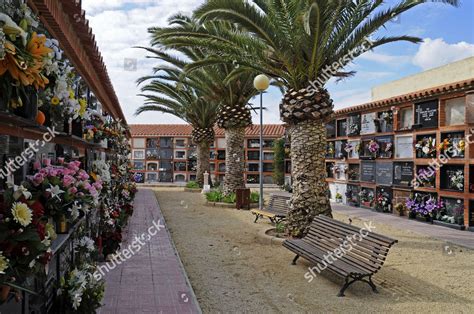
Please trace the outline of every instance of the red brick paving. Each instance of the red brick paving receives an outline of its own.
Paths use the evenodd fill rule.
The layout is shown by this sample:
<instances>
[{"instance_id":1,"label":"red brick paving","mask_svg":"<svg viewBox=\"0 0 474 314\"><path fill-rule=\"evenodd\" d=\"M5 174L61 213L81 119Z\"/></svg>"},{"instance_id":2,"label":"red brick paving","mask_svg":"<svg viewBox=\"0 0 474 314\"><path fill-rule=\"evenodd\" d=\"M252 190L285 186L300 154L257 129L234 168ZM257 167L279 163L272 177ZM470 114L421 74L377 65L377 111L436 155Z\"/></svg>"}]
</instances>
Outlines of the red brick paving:
<instances>
[{"instance_id":1,"label":"red brick paving","mask_svg":"<svg viewBox=\"0 0 474 314\"><path fill-rule=\"evenodd\" d=\"M109 272L106 276L106 288L103 306L100 310L99 314L117 313L121 314L148 313L178 313L201 313L193 291L170 236L168 229L162 229L147 242L138 253ZM124 236L123 249L130 245L135 237L144 234L148 234L148 228L163 217L157 201L153 191L148 189L139 189L135 202L135 210L128 227L128 231ZM161 225L166 225L162 219Z\"/></svg>"}]
</instances>

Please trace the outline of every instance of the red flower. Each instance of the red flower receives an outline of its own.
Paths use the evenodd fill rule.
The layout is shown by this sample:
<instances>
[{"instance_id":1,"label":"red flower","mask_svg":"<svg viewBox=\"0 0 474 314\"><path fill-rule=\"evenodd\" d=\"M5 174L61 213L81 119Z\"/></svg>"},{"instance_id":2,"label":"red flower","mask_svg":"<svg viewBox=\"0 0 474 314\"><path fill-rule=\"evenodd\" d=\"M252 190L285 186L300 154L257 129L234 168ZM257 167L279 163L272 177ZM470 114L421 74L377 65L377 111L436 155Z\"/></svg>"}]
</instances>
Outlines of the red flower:
<instances>
[{"instance_id":1,"label":"red flower","mask_svg":"<svg viewBox=\"0 0 474 314\"><path fill-rule=\"evenodd\" d=\"M38 219L44 216L44 207L41 202L37 201L36 201L30 205L29 206L30 208L33 212L33 217L36 219Z\"/></svg>"}]
</instances>

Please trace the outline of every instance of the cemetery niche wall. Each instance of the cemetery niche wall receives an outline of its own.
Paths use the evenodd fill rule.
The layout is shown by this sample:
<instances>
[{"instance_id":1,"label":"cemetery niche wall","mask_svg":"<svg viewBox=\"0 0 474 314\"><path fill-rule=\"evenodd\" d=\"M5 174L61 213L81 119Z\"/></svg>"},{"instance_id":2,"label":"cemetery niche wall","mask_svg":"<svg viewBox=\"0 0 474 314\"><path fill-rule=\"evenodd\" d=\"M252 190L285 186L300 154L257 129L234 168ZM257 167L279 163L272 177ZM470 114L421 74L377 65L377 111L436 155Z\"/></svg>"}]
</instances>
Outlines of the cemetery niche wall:
<instances>
[{"instance_id":1,"label":"cemetery niche wall","mask_svg":"<svg viewBox=\"0 0 474 314\"><path fill-rule=\"evenodd\" d=\"M346 185L344 202L348 205L360 207L456 229L474 231L474 225L474 145L467 141L474 127L474 107L468 105L474 100L474 79L450 84L425 91L416 91L412 93L336 111L334 120L327 123L328 137L327 156L328 182L338 184L333 186L334 193L340 189L344 181ZM333 169L346 169L342 176L339 170L334 173Z\"/></svg>"}]
</instances>

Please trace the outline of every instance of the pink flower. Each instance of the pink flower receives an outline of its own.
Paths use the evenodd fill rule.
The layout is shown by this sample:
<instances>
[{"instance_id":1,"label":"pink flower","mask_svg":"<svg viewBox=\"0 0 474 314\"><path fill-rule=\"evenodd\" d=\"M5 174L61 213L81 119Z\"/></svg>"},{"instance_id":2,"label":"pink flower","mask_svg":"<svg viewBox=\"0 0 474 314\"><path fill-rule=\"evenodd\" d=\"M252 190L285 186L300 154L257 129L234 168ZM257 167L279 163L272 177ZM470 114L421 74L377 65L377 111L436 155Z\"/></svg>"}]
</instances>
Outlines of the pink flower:
<instances>
[{"instance_id":1,"label":"pink flower","mask_svg":"<svg viewBox=\"0 0 474 314\"><path fill-rule=\"evenodd\" d=\"M37 186L41 184L44 180L44 175L40 172L38 173L37 173L32 177L32 181L35 186Z\"/></svg>"},{"instance_id":2,"label":"pink flower","mask_svg":"<svg viewBox=\"0 0 474 314\"><path fill-rule=\"evenodd\" d=\"M49 159L45 159L47 158L43 159L43 165L47 166L48 168L51 164L51 160Z\"/></svg>"},{"instance_id":3,"label":"pink flower","mask_svg":"<svg viewBox=\"0 0 474 314\"><path fill-rule=\"evenodd\" d=\"M64 186L68 187L68 186L72 185L75 181L75 180L72 176L68 175L65 175L63 178L62 183L63 181Z\"/></svg>"},{"instance_id":4,"label":"pink flower","mask_svg":"<svg viewBox=\"0 0 474 314\"><path fill-rule=\"evenodd\" d=\"M88 180L89 178L89 176L86 171L82 170L80 170L78 174L78 179L82 180L83 181Z\"/></svg>"},{"instance_id":5,"label":"pink flower","mask_svg":"<svg viewBox=\"0 0 474 314\"><path fill-rule=\"evenodd\" d=\"M92 187L90 183L88 182L84 182L84 189L88 190Z\"/></svg>"},{"instance_id":6,"label":"pink flower","mask_svg":"<svg viewBox=\"0 0 474 314\"><path fill-rule=\"evenodd\" d=\"M71 194L76 194L78 190L77 189L76 187L72 187L67 191Z\"/></svg>"},{"instance_id":7,"label":"pink flower","mask_svg":"<svg viewBox=\"0 0 474 314\"><path fill-rule=\"evenodd\" d=\"M41 163L39 161L35 161L33 165L33 169L35 170L39 170L41 167Z\"/></svg>"},{"instance_id":8,"label":"pink flower","mask_svg":"<svg viewBox=\"0 0 474 314\"><path fill-rule=\"evenodd\" d=\"M101 183L99 182L95 182L93 185L96 189L100 191L100 189L101 191L103 187Z\"/></svg>"},{"instance_id":9,"label":"pink flower","mask_svg":"<svg viewBox=\"0 0 474 314\"><path fill-rule=\"evenodd\" d=\"M64 158L62 157L58 157L58 163L62 165L63 163L64 165Z\"/></svg>"}]
</instances>

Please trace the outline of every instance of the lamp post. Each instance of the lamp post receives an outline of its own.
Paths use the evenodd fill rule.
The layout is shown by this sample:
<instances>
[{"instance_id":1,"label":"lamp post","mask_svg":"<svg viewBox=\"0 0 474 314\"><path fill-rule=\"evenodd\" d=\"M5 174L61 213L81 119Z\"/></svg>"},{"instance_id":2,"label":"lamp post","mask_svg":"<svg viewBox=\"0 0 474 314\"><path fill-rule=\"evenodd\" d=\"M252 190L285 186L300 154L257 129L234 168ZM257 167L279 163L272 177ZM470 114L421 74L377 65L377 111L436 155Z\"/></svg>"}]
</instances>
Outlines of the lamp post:
<instances>
[{"instance_id":1,"label":"lamp post","mask_svg":"<svg viewBox=\"0 0 474 314\"><path fill-rule=\"evenodd\" d=\"M263 209L263 94L265 90L267 90L270 84L270 80L265 74L261 74L256 76L254 80L254 86L260 93L260 140L259 147L260 145L259 168L259 209Z\"/></svg>"}]
</instances>

